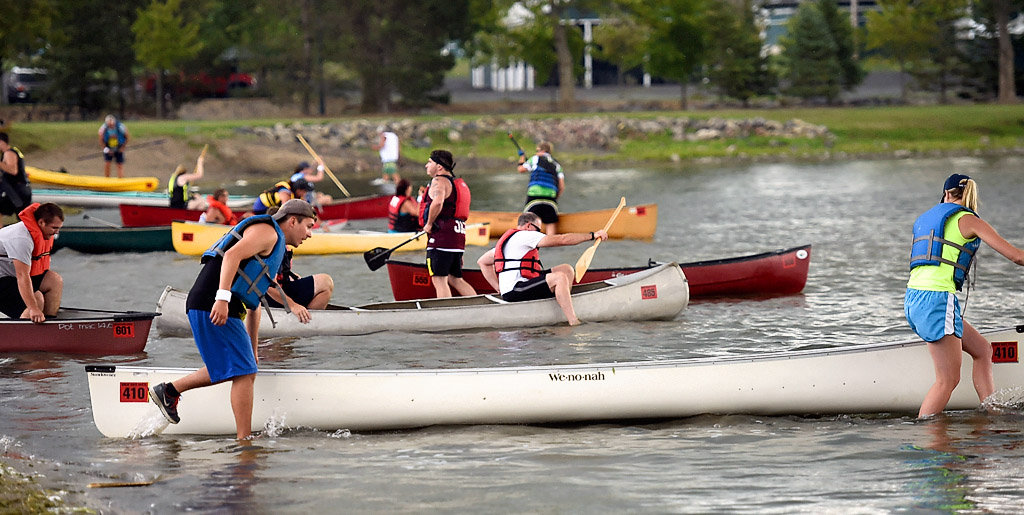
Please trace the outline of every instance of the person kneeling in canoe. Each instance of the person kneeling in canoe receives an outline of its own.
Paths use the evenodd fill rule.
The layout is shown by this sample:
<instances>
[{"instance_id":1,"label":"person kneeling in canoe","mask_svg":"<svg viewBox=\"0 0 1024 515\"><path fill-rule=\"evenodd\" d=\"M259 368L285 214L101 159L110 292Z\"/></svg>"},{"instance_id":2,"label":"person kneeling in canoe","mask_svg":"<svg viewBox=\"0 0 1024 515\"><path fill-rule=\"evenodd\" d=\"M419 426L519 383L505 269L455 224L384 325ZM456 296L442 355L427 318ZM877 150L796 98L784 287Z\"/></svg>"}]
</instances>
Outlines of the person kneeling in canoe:
<instances>
[{"instance_id":1,"label":"person kneeling in canoe","mask_svg":"<svg viewBox=\"0 0 1024 515\"><path fill-rule=\"evenodd\" d=\"M213 194L208 196L206 200L208 206L206 210L200 215L199 222L206 223L214 223L228 225L236 225L238 220L234 213L228 206L229 192L224 188L219 188L213 192Z\"/></svg>"},{"instance_id":2,"label":"person kneeling in canoe","mask_svg":"<svg viewBox=\"0 0 1024 515\"><path fill-rule=\"evenodd\" d=\"M295 247L311 236L316 217L313 209L305 200L293 199L282 205L275 215L252 216L241 222L204 253L202 260L204 264L188 294L186 308L192 332L205 366L197 371L169 383L161 383L151 388L151 397L167 420L174 424L180 422L177 407L181 394L189 390L228 381L232 381L230 398L239 440L251 438L254 385L258 362L258 331L260 323L259 307L281 266L287 245Z\"/></svg>"},{"instance_id":3,"label":"person kneeling in canoe","mask_svg":"<svg viewBox=\"0 0 1024 515\"><path fill-rule=\"evenodd\" d=\"M333 294L334 284L333 278L328 273L320 273L302 277L294 273L292 268L293 250L286 250L280 269L276 277L276 283L281 286L280 290L276 288L269 289L267 293L269 307L286 308L294 314L300 322L307 323L312 319L309 310L325 310ZM272 215L277 212L278 208L274 207L268 210L268 214Z\"/></svg>"},{"instance_id":4,"label":"person kneeling in canoe","mask_svg":"<svg viewBox=\"0 0 1024 515\"><path fill-rule=\"evenodd\" d=\"M43 322L46 316L55 316L59 310L63 288L63 279L58 273L49 270L51 249L54 235L58 233L64 223L64 214L60 207L52 203L33 203L19 213L20 222L0 229L0 273L0 311L9 317L29 319L37 323Z\"/></svg>"},{"instance_id":5,"label":"person kneeling in canoe","mask_svg":"<svg viewBox=\"0 0 1024 515\"><path fill-rule=\"evenodd\" d=\"M541 218L533 212L526 212L519 216L516 228L508 230L498 241L495 247L479 258L477 262L484 276L494 289L500 292L502 299L511 302L542 299L554 297L571 325L578 325L580 322L575 313L571 298L571 289L575 273L570 264L560 264L549 270L544 270L539 259L538 247L568 246L598 239L606 240L608 236L604 230L587 233L544 234L541 230Z\"/></svg>"}]
</instances>

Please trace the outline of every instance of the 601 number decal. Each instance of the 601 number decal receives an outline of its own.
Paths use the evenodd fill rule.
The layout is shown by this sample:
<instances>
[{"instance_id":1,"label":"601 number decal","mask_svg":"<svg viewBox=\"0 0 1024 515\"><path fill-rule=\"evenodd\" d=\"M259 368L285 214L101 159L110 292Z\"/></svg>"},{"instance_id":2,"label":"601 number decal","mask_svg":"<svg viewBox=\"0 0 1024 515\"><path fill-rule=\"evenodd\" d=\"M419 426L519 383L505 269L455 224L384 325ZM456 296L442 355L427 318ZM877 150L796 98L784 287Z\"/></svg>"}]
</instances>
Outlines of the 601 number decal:
<instances>
[{"instance_id":1,"label":"601 number decal","mask_svg":"<svg viewBox=\"0 0 1024 515\"><path fill-rule=\"evenodd\" d=\"M131 338L135 336L134 331L134 323L113 323L113 333L114 337L119 338Z\"/></svg>"}]
</instances>

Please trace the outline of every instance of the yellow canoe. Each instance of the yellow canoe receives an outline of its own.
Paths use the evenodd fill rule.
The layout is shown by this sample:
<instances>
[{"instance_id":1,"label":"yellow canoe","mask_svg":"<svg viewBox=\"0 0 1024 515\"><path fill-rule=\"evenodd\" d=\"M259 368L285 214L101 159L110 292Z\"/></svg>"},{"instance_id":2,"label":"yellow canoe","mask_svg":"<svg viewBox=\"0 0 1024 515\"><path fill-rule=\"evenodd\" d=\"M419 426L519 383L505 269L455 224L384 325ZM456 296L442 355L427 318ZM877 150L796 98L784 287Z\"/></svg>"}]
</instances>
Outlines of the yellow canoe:
<instances>
[{"instance_id":1,"label":"yellow canoe","mask_svg":"<svg viewBox=\"0 0 1024 515\"><path fill-rule=\"evenodd\" d=\"M377 247L391 248L413 237L417 233L390 233L371 231L348 231L346 232L314 232L313 236L293 250L296 255L352 253L362 253ZM197 256L203 253L228 231L229 226L194 222L172 222L172 239L175 250L181 254ZM475 224L467 226L467 245L487 246L490 242L490 230L488 224ZM422 250L426 248L427 237L425 235L400 247L396 252Z\"/></svg>"},{"instance_id":2,"label":"yellow canoe","mask_svg":"<svg viewBox=\"0 0 1024 515\"><path fill-rule=\"evenodd\" d=\"M139 191L144 192L154 191L159 187L160 181L155 177L127 177L123 178L83 175L50 171L26 165L26 173L32 183L109 192Z\"/></svg>"},{"instance_id":3,"label":"yellow canoe","mask_svg":"<svg viewBox=\"0 0 1024 515\"><path fill-rule=\"evenodd\" d=\"M657 204L645 204L634 206L627 206L622 210L609 230L609 237L615 239L627 239L648 240L653 238L657 224ZM558 232L562 233L595 231L603 228L613 213L614 209L598 210L559 214ZM497 238L509 229L514 228L521 212L475 211L471 210L467 223L489 223L492 237Z\"/></svg>"}]
</instances>

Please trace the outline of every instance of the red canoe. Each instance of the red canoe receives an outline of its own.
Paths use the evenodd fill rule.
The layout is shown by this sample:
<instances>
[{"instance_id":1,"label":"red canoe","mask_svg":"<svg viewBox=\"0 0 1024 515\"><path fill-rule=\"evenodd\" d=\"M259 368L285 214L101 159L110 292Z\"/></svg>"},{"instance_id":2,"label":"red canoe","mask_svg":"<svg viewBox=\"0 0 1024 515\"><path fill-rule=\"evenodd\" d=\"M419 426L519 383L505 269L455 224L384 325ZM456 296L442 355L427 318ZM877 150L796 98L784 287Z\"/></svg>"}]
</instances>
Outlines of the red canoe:
<instances>
[{"instance_id":1,"label":"red canoe","mask_svg":"<svg viewBox=\"0 0 1024 515\"><path fill-rule=\"evenodd\" d=\"M153 206L120 204L120 211L123 227L170 226L173 221L198 221L204 211L179 208L172 208L165 206ZM234 215L239 218L243 215L244 211L233 210Z\"/></svg>"},{"instance_id":2,"label":"red canoe","mask_svg":"<svg viewBox=\"0 0 1024 515\"><path fill-rule=\"evenodd\" d=\"M362 219L385 218L391 195L378 195L346 198L318 207L319 218L325 220L345 219L349 220ZM121 204L120 208L122 223L125 227L131 227L165 225L170 225L172 221L198 221L202 211L172 208L164 206L152 206ZM240 218L244 211L233 210L236 216Z\"/></svg>"},{"instance_id":3,"label":"red canoe","mask_svg":"<svg viewBox=\"0 0 1024 515\"><path fill-rule=\"evenodd\" d=\"M27 320L0 318L0 352L28 352L37 351L72 354L109 355L135 354L144 351L153 318L160 314L151 312L120 312L62 307L56 317L52 317L39 324Z\"/></svg>"},{"instance_id":4,"label":"red canoe","mask_svg":"<svg viewBox=\"0 0 1024 515\"><path fill-rule=\"evenodd\" d=\"M702 297L759 296L791 295L802 291L806 283L810 259L810 244L798 247L747 256L680 264L689 284L690 299ZM390 283L395 300L400 301L434 297L434 291L424 264L389 260L387 264ZM581 282L595 282L648 269L658 263L651 262L645 266L621 268L588 269ZM480 293L495 293L478 269L463 269L463 277Z\"/></svg>"}]
</instances>

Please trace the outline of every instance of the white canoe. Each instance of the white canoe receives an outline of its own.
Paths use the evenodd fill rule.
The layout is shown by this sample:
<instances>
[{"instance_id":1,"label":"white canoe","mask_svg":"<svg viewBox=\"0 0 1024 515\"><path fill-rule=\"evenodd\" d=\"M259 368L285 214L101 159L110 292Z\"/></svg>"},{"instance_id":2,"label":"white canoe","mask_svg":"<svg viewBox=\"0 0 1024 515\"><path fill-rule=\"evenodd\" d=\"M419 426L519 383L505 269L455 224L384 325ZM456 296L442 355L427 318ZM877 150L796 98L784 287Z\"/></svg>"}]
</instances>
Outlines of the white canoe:
<instances>
[{"instance_id":1,"label":"white canoe","mask_svg":"<svg viewBox=\"0 0 1024 515\"><path fill-rule=\"evenodd\" d=\"M899 342L737 356L663 361L496 368L413 370L261 370L256 380L252 430L261 430L267 424L320 429L378 430L461 424L518 424L678 418L702 414L760 414L764 415L858 413L915 414L935 375L925 342L915 339ZM139 436L160 412L148 401L147 387L181 377L194 369L94 365L86 366L94 421L100 432L107 437ZM185 392L178 406L181 422L167 427L164 433L234 435L235 428L229 405L230 383ZM1024 388L1024 367L1017 358L1024 325L985 333L997 351L994 373L996 392ZM980 405L971 383L971 360L965 356L960 381L946 409L974 409Z\"/></svg>"},{"instance_id":2,"label":"white canoe","mask_svg":"<svg viewBox=\"0 0 1024 515\"><path fill-rule=\"evenodd\" d=\"M67 206L94 208L116 208L123 204L164 207L170 205L167 193L130 191L114 192L83 190L49 189L39 189L33 188L32 197L33 201L42 203L49 202ZM255 197L247 196L231 196L228 203L229 207L236 208L246 208L251 207Z\"/></svg>"},{"instance_id":3,"label":"white canoe","mask_svg":"<svg viewBox=\"0 0 1024 515\"><path fill-rule=\"evenodd\" d=\"M477 296L378 303L349 307L331 305L325 310L311 311L312 319L307 325L282 309L270 309L277 326L273 326L265 315L261 319L259 337L338 335L360 335L390 330L427 332L487 328L533 327L566 323L564 315L554 299L509 303L494 294ZM684 309L688 302L688 286L684 275L678 265L673 263L658 266L638 273L591 283L574 285L573 304L578 317L583 321L642 320L672 319ZM162 334L189 336L191 332L185 310L186 292L167 287L158 302L157 328Z\"/></svg>"}]
</instances>

